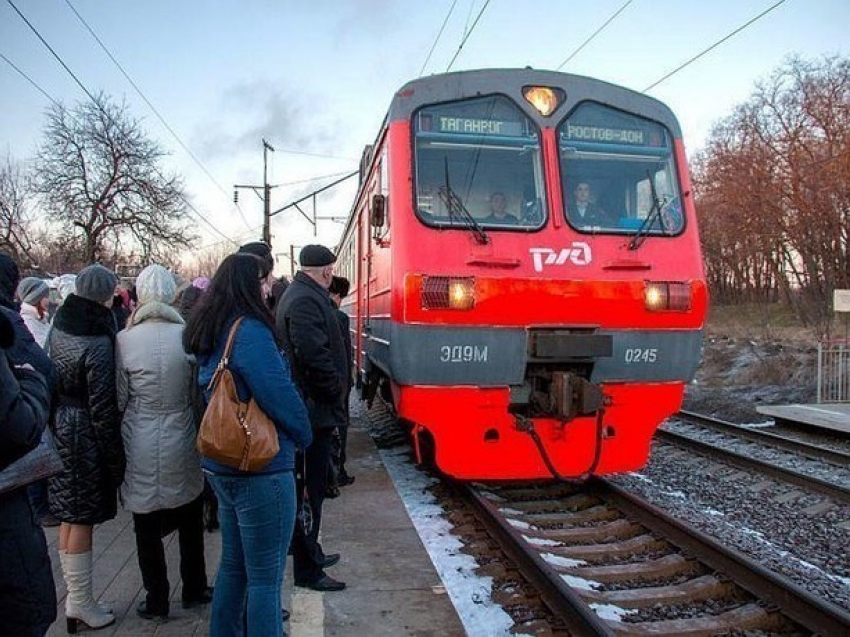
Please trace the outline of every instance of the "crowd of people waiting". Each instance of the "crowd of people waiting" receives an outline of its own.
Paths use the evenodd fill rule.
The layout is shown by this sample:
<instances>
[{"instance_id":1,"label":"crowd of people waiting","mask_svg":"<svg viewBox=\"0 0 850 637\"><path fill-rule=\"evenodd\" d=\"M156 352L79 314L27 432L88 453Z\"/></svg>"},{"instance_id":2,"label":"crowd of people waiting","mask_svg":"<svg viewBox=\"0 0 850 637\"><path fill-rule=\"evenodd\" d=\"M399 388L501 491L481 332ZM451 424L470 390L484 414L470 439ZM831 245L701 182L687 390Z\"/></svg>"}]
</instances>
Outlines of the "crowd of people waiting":
<instances>
[{"instance_id":1,"label":"crowd of people waiting","mask_svg":"<svg viewBox=\"0 0 850 637\"><path fill-rule=\"evenodd\" d=\"M114 611L94 597L92 577L94 526L115 518L119 504L132 514L138 559L145 595L135 610L142 619L159 620L169 617L171 595L163 538L176 531L179 545L183 609L211 603L210 635L282 636L288 614L280 602L287 556L292 553L295 585L322 591L339 591L346 585L324 572L340 560L339 553L326 553L318 541L324 500L355 480L345 469L349 392L352 385L352 351L347 316L338 307L348 290L348 280L333 275L335 255L323 245L306 245L299 254L301 267L290 283L272 276L274 262L268 245L254 241L224 259L211 279L200 277L181 286L168 268L154 264L141 270L131 291L122 287L112 270L96 263L58 281L60 303L53 313L48 282L32 276L21 279L15 261L0 253L0 484L12 483L0 492L0 625L8 634L42 636L57 617L57 597L43 526L58 525L58 557L67 590L65 614L69 634L83 624L94 630L114 623ZM241 400L253 399L274 424L281 451L260 470L242 471L198 454L196 437L229 334L236 325L229 365ZM48 431L62 464L45 480L30 480L13 469L38 446ZM204 551L205 510L207 529L221 528L222 551L214 586L209 586Z\"/></svg>"}]
</instances>

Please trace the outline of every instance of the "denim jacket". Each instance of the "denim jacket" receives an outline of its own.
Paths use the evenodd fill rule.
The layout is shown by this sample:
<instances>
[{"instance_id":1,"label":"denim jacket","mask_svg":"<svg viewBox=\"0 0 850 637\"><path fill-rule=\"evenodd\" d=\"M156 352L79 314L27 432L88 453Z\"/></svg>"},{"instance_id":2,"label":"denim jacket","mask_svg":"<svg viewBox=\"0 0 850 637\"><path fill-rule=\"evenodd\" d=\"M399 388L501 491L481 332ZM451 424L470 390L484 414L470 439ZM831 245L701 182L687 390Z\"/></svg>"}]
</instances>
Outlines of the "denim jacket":
<instances>
[{"instance_id":1,"label":"denim jacket","mask_svg":"<svg viewBox=\"0 0 850 637\"><path fill-rule=\"evenodd\" d=\"M278 349L271 330L259 320L247 316L237 329L228 366L234 376L240 399L247 400L252 397L276 425L280 444L280 452L267 466L257 473L271 473L294 469L295 448L306 449L312 440L311 428L306 408L292 379L288 362ZM222 356L232 322L220 336L215 353L197 356L198 370L198 382L208 400L211 394L206 389ZM202 458L202 467L217 474L242 475L246 473L218 463L208 458Z\"/></svg>"}]
</instances>

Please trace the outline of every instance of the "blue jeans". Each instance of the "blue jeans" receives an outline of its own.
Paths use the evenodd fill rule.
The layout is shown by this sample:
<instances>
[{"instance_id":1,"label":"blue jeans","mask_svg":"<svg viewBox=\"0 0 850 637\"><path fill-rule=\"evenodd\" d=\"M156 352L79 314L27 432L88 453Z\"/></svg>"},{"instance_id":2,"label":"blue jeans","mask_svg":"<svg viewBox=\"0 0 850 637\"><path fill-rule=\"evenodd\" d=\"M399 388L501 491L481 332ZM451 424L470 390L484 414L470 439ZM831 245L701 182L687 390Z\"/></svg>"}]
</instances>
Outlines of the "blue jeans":
<instances>
[{"instance_id":1,"label":"blue jeans","mask_svg":"<svg viewBox=\"0 0 850 637\"><path fill-rule=\"evenodd\" d=\"M294 475L291 471L265 475L234 476L207 474L219 501L219 518L222 541L221 561L215 583L210 626L210 637L276 637L283 634L280 598L287 553L295 521L296 504Z\"/></svg>"}]
</instances>

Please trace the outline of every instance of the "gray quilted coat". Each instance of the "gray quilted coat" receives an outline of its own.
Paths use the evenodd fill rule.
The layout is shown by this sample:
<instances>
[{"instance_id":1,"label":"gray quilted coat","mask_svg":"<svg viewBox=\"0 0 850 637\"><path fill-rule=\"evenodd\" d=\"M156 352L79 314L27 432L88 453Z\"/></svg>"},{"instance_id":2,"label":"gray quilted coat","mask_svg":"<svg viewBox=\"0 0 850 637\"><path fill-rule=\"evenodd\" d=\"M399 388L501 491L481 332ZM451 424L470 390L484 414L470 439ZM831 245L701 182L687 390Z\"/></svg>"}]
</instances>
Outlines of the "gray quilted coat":
<instances>
[{"instance_id":1,"label":"gray quilted coat","mask_svg":"<svg viewBox=\"0 0 850 637\"><path fill-rule=\"evenodd\" d=\"M119 406L124 407L122 433L127 461L127 466L121 492L124 508L134 513L145 513L182 506L197 498L203 490L203 476L195 443L197 432L191 399L192 375L189 359L182 346L183 320L174 308L159 302L150 302L139 307L130 317L130 325L116 336L116 365Z\"/></svg>"},{"instance_id":2,"label":"gray quilted coat","mask_svg":"<svg viewBox=\"0 0 850 637\"><path fill-rule=\"evenodd\" d=\"M98 524L114 518L117 512L117 489L123 479L125 460L120 434L120 424L115 383L114 339L115 323L111 311L102 305L72 294L58 310L48 340L47 349L57 369L59 398L54 425L54 437L64 464L64 470L49 480L49 510L62 521L79 524Z\"/></svg>"}]
</instances>

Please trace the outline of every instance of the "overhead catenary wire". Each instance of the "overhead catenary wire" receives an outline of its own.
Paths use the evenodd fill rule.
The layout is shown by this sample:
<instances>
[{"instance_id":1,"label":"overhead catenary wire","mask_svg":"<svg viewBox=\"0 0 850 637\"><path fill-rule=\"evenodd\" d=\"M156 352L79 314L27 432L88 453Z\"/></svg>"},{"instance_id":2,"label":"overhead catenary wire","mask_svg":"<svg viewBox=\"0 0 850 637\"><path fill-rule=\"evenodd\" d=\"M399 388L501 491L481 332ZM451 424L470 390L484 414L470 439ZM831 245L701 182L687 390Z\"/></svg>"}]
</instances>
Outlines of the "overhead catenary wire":
<instances>
[{"instance_id":1,"label":"overhead catenary wire","mask_svg":"<svg viewBox=\"0 0 850 637\"><path fill-rule=\"evenodd\" d=\"M654 88L674 75L737 34L778 7L786 1L780 0L779 1L728 34L710 46L688 60L672 71L668 73L661 78L644 89L643 92L647 92Z\"/></svg>"},{"instance_id":2,"label":"overhead catenary wire","mask_svg":"<svg viewBox=\"0 0 850 637\"><path fill-rule=\"evenodd\" d=\"M201 161L183 141L126 71L92 28L80 14L69 0L65 0L70 9L134 89L166 129L203 172L229 200L230 194L215 178ZM240 206L233 203L246 227L251 227Z\"/></svg>"},{"instance_id":3,"label":"overhead catenary wire","mask_svg":"<svg viewBox=\"0 0 850 637\"><path fill-rule=\"evenodd\" d=\"M21 69L8 58L4 54L0 53L0 59L2 59L35 88L50 101L56 106L60 107L63 106L50 95Z\"/></svg>"},{"instance_id":4,"label":"overhead catenary wire","mask_svg":"<svg viewBox=\"0 0 850 637\"><path fill-rule=\"evenodd\" d=\"M448 12L444 19L437 35L420 69L418 76L421 77L442 35L446 25L457 3L457 0L453 0Z\"/></svg>"},{"instance_id":5,"label":"overhead catenary wire","mask_svg":"<svg viewBox=\"0 0 850 637\"><path fill-rule=\"evenodd\" d=\"M555 70L560 70L582 50L603 30L621 13L631 4L633 0L628 0L613 14L595 31L570 54Z\"/></svg>"},{"instance_id":6,"label":"overhead catenary wire","mask_svg":"<svg viewBox=\"0 0 850 637\"><path fill-rule=\"evenodd\" d=\"M56 52L24 15L21 12L12 0L6 0L21 18L73 79L94 104L98 104L98 100L93 95ZM220 236L236 245L240 244L223 233L202 214L195 207L182 193L178 191L179 197L194 214L205 223L216 233ZM41 93L47 95L52 102L62 108L64 108L59 102L51 97L44 89L39 87ZM164 180L166 179L160 170L154 164L150 167ZM27 77L30 82L37 86L33 80ZM103 112L109 118L109 113Z\"/></svg>"},{"instance_id":7,"label":"overhead catenary wire","mask_svg":"<svg viewBox=\"0 0 850 637\"><path fill-rule=\"evenodd\" d=\"M490 0L486 0L486 1L480 10L474 22L464 36L460 44L452 59L449 63L446 69L446 73L450 70L460 53L464 45L476 27L479 21L490 2Z\"/></svg>"}]
</instances>

